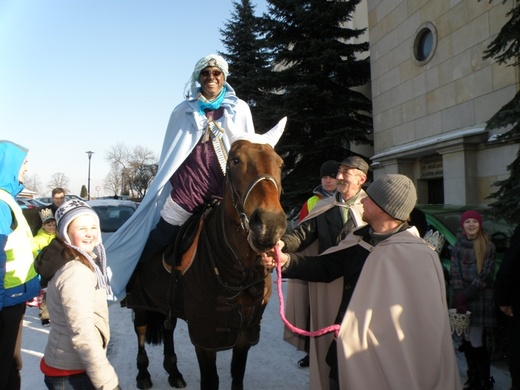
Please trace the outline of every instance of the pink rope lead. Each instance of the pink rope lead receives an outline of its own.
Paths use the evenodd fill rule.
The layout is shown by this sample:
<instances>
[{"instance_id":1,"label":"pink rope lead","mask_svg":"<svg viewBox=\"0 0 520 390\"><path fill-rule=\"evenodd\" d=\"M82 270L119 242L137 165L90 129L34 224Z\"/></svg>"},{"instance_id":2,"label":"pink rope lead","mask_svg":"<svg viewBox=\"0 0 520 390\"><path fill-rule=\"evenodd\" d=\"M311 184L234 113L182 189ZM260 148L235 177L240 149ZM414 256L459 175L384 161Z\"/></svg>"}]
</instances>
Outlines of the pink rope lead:
<instances>
[{"instance_id":1,"label":"pink rope lead","mask_svg":"<svg viewBox=\"0 0 520 390\"><path fill-rule=\"evenodd\" d=\"M340 326L339 324L334 324L318 330L310 332L306 330L297 327L293 325L286 319L285 314L284 302L282 288L282 280L281 263L279 260L281 255L281 251L278 245L276 245L275 249L277 260L277 283L279 303L279 313L282 320L285 325L293 332L300 335L312 337L317 337L334 331L334 337L337 338Z\"/></svg>"}]
</instances>

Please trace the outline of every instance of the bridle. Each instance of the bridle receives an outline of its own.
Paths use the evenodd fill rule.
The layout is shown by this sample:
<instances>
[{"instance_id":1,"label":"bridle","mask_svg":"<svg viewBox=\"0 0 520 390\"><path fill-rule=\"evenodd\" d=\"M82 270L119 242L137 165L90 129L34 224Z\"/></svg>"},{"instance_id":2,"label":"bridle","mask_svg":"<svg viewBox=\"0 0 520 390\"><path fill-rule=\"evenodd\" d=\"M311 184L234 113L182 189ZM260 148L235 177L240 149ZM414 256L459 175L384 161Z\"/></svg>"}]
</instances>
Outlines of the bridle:
<instances>
[{"instance_id":1,"label":"bridle","mask_svg":"<svg viewBox=\"0 0 520 390\"><path fill-rule=\"evenodd\" d=\"M249 184L245 192L243 193L241 199L231 177L229 174L229 167L227 174L232 192L232 199L233 205L236 211L240 218L241 224L242 229L248 234L250 230L249 225L249 219L245 212L245 207L249 196L254 187L261 182L265 180L273 183L279 195L281 192L280 187L273 176L268 174L263 174L258 176L253 180Z\"/></svg>"},{"instance_id":2,"label":"bridle","mask_svg":"<svg viewBox=\"0 0 520 390\"><path fill-rule=\"evenodd\" d=\"M233 205L234 208L240 218L242 228L247 235L250 231L249 226L249 219L246 214L244 209L249 196L254 187L264 180L273 183L279 195L281 192L280 187L273 176L268 174L259 175L249 183L244 193L241 198L238 192L229 173L229 166L226 173L232 192L231 196ZM234 300L239 294L264 280L269 274L267 273L261 277L250 281L245 285L234 286L229 284L222 276L217 262L214 255L214 250L211 246L211 243L207 239L205 240L210 260L216 277L220 285L230 291L233 291L237 294L232 297ZM223 236L224 241L228 250L230 250L238 264L242 265L240 258L235 251L233 247L229 244L224 225L224 219L222 218L221 220Z\"/></svg>"}]
</instances>

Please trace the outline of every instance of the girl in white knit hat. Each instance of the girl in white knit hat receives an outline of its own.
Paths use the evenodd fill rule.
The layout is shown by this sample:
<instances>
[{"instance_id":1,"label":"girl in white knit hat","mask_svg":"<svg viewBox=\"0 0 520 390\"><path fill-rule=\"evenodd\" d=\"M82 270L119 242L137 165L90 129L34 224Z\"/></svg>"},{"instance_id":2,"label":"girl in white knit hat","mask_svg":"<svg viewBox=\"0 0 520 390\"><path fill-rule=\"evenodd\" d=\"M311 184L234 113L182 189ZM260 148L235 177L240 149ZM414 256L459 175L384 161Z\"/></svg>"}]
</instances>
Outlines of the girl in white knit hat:
<instances>
[{"instance_id":1,"label":"girl in white knit hat","mask_svg":"<svg viewBox=\"0 0 520 390\"><path fill-rule=\"evenodd\" d=\"M35 267L41 276L42 285L47 287L47 305L52 322L47 345L40 365L48 389L119 389L119 381L114 369L108 360L106 354L110 336L107 299L112 293L107 275L105 250L101 241L100 225L98 216L90 206L79 200L70 200L59 207L56 213L58 235L56 239L41 251L35 262Z\"/></svg>"}]
</instances>

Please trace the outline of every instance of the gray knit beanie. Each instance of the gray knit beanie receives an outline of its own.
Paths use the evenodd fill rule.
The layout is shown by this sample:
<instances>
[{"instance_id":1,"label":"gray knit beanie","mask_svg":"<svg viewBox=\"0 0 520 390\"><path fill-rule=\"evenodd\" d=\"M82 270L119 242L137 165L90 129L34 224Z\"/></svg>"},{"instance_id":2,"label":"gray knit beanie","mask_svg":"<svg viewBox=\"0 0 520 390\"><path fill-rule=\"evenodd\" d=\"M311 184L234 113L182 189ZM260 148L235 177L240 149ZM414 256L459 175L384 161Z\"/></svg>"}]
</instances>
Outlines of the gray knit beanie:
<instances>
[{"instance_id":1,"label":"gray knit beanie","mask_svg":"<svg viewBox=\"0 0 520 390\"><path fill-rule=\"evenodd\" d=\"M416 190L412 181L406 176L399 174L387 174L375 180L367 189L366 192L373 202L393 218L402 221L406 221L416 204L417 198Z\"/></svg>"}]
</instances>

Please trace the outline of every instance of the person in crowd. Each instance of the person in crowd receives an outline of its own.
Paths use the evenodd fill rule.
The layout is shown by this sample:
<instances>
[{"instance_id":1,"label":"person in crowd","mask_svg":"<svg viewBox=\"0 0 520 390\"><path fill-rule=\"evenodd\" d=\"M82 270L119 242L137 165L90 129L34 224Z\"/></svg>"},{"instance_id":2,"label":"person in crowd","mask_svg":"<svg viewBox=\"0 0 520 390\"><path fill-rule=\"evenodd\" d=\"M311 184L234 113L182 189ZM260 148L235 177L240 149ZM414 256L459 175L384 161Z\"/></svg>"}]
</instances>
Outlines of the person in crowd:
<instances>
[{"instance_id":1,"label":"person in crowd","mask_svg":"<svg viewBox=\"0 0 520 390\"><path fill-rule=\"evenodd\" d=\"M494 291L496 304L503 314L507 340L507 358L511 379L511 390L520 390L520 225L518 225L515 230L510 240L510 247L506 253L498 271L496 277Z\"/></svg>"},{"instance_id":2,"label":"person in crowd","mask_svg":"<svg viewBox=\"0 0 520 390\"><path fill-rule=\"evenodd\" d=\"M21 382L20 371L22 367L21 342L23 319L26 308L26 302L37 296L40 290L40 283L34 267L33 235L20 207L14 198L23 190L24 175L27 171L27 149L10 141L1 140L0 145L0 292L0 390L15 390L21 388Z\"/></svg>"},{"instance_id":3,"label":"person in crowd","mask_svg":"<svg viewBox=\"0 0 520 390\"><path fill-rule=\"evenodd\" d=\"M227 62L219 55L211 54L200 59L194 66L185 100L175 107L169 121L158 166L158 172L137 211L106 243L106 247L112 273L112 285L116 296L124 296L127 284L138 260L142 263L147 261L153 254L162 252L174 240L181 226L198 206L211 202L213 196L223 196L224 180L228 151L230 146L229 127L248 133L255 133L250 107L244 101L238 98L230 84L226 82L229 72ZM172 259L168 256L165 260L170 264ZM143 232L150 232L148 239ZM127 287L131 290L132 280Z\"/></svg>"},{"instance_id":4,"label":"person in crowd","mask_svg":"<svg viewBox=\"0 0 520 390\"><path fill-rule=\"evenodd\" d=\"M333 197L324 199L318 202L309 215L290 233L283 236L279 244L286 252L302 252L311 255L319 254L336 245L351 231L357 227L365 224L362 219L363 207L361 200L367 195L361 187L366 183L369 166L365 160L358 156L349 156L337 165L336 177L337 181L337 191ZM344 282L340 278L328 284L308 282L297 280L291 280L293 286L304 285L291 295L288 286L287 309L287 317L291 322L291 317L295 317L295 325L304 325L308 320L313 331L328 325L335 319ZM326 335L319 338L309 339L310 349L309 359L310 369L310 388L328 388L328 380L329 368L325 361L328 348L332 339L332 335ZM299 338L286 328L284 334L287 341L294 344Z\"/></svg>"},{"instance_id":5,"label":"person in crowd","mask_svg":"<svg viewBox=\"0 0 520 390\"><path fill-rule=\"evenodd\" d=\"M426 216L423 211L416 207L411 212L409 224L416 227L418 231L420 236L440 255L443 249L445 241L445 237L439 232L432 229L427 230L429 226L427 221ZM449 272L445 265L441 261L441 265L443 270L445 280L447 297L449 303Z\"/></svg>"},{"instance_id":6,"label":"person in crowd","mask_svg":"<svg viewBox=\"0 0 520 390\"><path fill-rule=\"evenodd\" d=\"M336 190L336 177L339 165L335 160L328 160L321 165L320 170L321 184L314 188L313 194L301 207L298 220L300 222L307 216L319 200L332 197ZM308 286L306 282L295 280L289 280L287 290L288 296L296 299L291 299L291 303L293 303L295 307L286 306L286 315L292 323L309 331L310 321L308 310L305 316L305 309L299 310L303 307L308 306ZM309 337L300 337L285 328L284 336L287 341L295 346L300 350L304 350L307 355L298 361L298 367L309 367ZM304 316L299 316L301 311ZM296 313L296 317L290 315ZM305 325L299 324L304 321Z\"/></svg>"},{"instance_id":7,"label":"person in crowd","mask_svg":"<svg viewBox=\"0 0 520 390\"><path fill-rule=\"evenodd\" d=\"M42 227L34 237L35 247L38 253L45 247L49 245L56 235L56 223L53 212L50 208L45 208L39 212L42 222ZM46 301L46 289L42 289L39 298L38 296L39 316L43 326L50 326L50 321Z\"/></svg>"},{"instance_id":8,"label":"person in crowd","mask_svg":"<svg viewBox=\"0 0 520 390\"><path fill-rule=\"evenodd\" d=\"M52 198L52 203L48 206L46 207L48 208L52 211L53 215L55 214L57 209L64 203L65 199L65 191L62 187L57 187L52 190L51 194Z\"/></svg>"},{"instance_id":9,"label":"person in crowd","mask_svg":"<svg viewBox=\"0 0 520 390\"><path fill-rule=\"evenodd\" d=\"M461 347L466 358L468 379L463 388L481 390L493 388L493 379L490 375L490 356L484 341L484 332L486 327L493 327L497 325L493 295L493 288L496 250L494 245L489 239L483 230L482 217L480 213L474 210L467 210L461 215L460 224L463 230L452 249L450 273L450 284L453 290L454 305L458 313L471 312L469 334L465 334Z\"/></svg>"},{"instance_id":10,"label":"person in crowd","mask_svg":"<svg viewBox=\"0 0 520 390\"><path fill-rule=\"evenodd\" d=\"M398 174L385 174L374 181L366 190L366 196L361 201L364 207L363 220L368 224L353 231L336 246L329 249L319 256L305 256L295 253L279 253L279 257L262 254L261 261L267 269L274 268L279 260L283 277L326 283L343 276L343 289L336 320L340 325L337 337L331 344L327 358L330 368L330 389L460 389L461 385L453 346L446 302L443 274L437 254L419 235L417 229L409 226L407 222L417 199L415 187L408 177Z\"/></svg>"},{"instance_id":11,"label":"person in crowd","mask_svg":"<svg viewBox=\"0 0 520 390\"><path fill-rule=\"evenodd\" d=\"M42 226L34 237L35 248L38 253L45 247L55 238L56 234L56 221L53 213L50 208L45 208L40 210L39 214L42 222Z\"/></svg>"},{"instance_id":12,"label":"person in crowd","mask_svg":"<svg viewBox=\"0 0 520 390\"><path fill-rule=\"evenodd\" d=\"M120 389L118 377L107 357L107 350L110 339L110 334L107 299L112 294L106 268L106 255L101 239L99 218L94 210L83 201L73 199L62 204L57 210L55 215L57 222L57 237L39 253L34 264L41 276L43 286L47 286L47 303L52 322L47 344L40 365L41 370L45 376L45 384L49 390L68 389Z\"/></svg>"},{"instance_id":13,"label":"person in crowd","mask_svg":"<svg viewBox=\"0 0 520 390\"><path fill-rule=\"evenodd\" d=\"M313 195L303 204L299 214L298 222L301 222L309 213L318 201L324 198L328 198L333 196L336 190L336 185L337 181L336 177L339 165L335 160L328 160L321 165L320 170L321 184L315 187L313 191Z\"/></svg>"},{"instance_id":14,"label":"person in crowd","mask_svg":"<svg viewBox=\"0 0 520 390\"><path fill-rule=\"evenodd\" d=\"M286 317L296 326L309 330L310 326L309 308L306 315L304 307L308 305L308 286L307 282L296 280L289 280L287 290L287 295L291 298L290 302L295 305L292 307L286 304ZM321 184L314 188L312 196L304 202L300 210L298 220L299 224L309 213L319 200L332 197L336 190L336 176L339 164L333 160L328 160L321 165L320 170ZM284 331L284 336L285 340L294 345L300 350L304 350L306 354L303 358L298 361L298 366L303 368L308 367L310 358L309 353L309 337L299 336L295 334L286 328ZM301 321L305 321L305 325L299 325ZM298 314L304 314L302 317Z\"/></svg>"}]
</instances>

